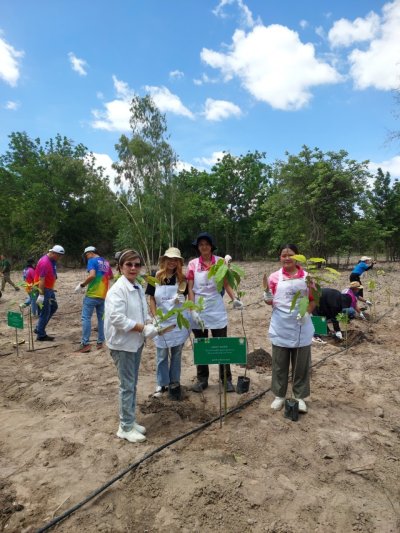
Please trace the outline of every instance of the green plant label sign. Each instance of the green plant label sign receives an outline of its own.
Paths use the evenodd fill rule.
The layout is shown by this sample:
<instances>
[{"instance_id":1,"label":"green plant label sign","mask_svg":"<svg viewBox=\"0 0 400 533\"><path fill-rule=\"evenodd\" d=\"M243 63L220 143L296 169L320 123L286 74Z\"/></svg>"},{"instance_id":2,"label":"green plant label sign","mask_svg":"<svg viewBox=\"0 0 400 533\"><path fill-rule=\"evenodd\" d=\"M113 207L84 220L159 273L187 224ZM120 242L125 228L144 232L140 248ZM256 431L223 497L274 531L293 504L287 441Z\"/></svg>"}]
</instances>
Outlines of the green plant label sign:
<instances>
[{"instance_id":1,"label":"green plant label sign","mask_svg":"<svg viewBox=\"0 0 400 533\"><path fill-rule=\"evenodd\" d=\"M8 326L19 329L23 329L24 325L23 324L23 318L21 313L9 311L7 315L7 322Z\"/></svg>"},{"instance_id":2,"label":"green plant label sign","mask_svg":"<svg viewBox=\"0 0 400 533\"><path fill-rule=\"evenodd\" d=\"M314 316L311 317L312 320L315 332L318 335L327 335L327 326L326 317Z\"/></svg>"},{"instance_id":3,"label":"green plant label sign","mask_svg":"<svg viewBox=\"0 0 400 533\"><path fill-rule=\"evenodd\" d=\"M194 365L211 364L246 364L247 360L246 337L222 337L220 338L200 338L194 339Z\"/></svg>"}]
</instances>

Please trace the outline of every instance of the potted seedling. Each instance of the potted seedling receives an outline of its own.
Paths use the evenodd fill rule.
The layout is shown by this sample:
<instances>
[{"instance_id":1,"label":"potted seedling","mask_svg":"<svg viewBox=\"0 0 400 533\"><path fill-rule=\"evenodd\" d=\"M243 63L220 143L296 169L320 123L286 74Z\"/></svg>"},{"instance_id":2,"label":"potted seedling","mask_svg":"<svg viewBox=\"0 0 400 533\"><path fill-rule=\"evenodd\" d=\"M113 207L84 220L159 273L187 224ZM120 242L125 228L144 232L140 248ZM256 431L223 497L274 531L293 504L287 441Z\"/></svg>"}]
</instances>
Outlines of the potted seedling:
<instances>
[{"instance_id":1,"label":"potted seedling","mask_svg":"<svg viewBox=\"0 0 400 533\"><path fill-rule=\"evenodd\" d=\"M337 314L336 318L340 325L344 326L345 336L345 348L347 351L348 345L348 327L350 320L349 315L346 313L342 312Z\"/></svg>"}]
</instances>

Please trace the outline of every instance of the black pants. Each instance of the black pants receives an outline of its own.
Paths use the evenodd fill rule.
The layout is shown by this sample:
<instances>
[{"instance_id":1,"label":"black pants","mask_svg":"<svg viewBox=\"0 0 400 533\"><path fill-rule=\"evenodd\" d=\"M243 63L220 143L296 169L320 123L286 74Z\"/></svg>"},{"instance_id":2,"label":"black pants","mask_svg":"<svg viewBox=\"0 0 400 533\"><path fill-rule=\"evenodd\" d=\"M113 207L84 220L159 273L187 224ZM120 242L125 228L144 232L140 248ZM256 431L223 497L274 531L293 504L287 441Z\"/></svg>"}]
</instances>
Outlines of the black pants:
<instances>
[{"instance_id":1,"label":"black pants","mask_svg":"<svg viewBox=\"0 0 400 533\"><path fill-rule=\"evenodd\" d=\"M208 382L209 372L209 365L197 365L197 379L201 382ZM227 381L232 381L232 375L230 365L226 364L227 365L219 365L219 372L220 380L223 381L224 377L224 366L226 369ZM223 328L219 329L211 329L212 337L227 337L227 325ZM195 338L208 338L208 329L204 329L204 332L200 329L192 329Z\"/></svg>"},{"instance_id":2,"label":"black pants","mask_svg":"<svg viewBox=\"0 0 400 533\"><path fill-rule=\"evenodd\" d=\"M352 273L350 275L350 282L357 281L362 285L360 276L358 274ZM363 289L360 289L358 292L358 296L364 297L363 296Z\"/></svg>"}]
</instances>

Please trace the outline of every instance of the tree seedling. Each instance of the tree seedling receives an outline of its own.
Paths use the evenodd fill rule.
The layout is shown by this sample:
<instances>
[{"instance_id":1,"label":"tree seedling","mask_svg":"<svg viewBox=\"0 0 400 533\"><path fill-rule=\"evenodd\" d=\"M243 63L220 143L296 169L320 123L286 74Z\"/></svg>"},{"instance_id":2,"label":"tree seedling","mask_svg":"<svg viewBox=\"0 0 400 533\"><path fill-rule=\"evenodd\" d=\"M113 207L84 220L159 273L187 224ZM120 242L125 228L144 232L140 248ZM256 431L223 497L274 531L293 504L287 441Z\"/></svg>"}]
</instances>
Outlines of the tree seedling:
<instances>
[{"instance_id":1,"label":"tree seedling","mask_svg":"<svg viewBox=\"0 0 400 533\"><path fill-rule=\"evenodd\" d=\"M221 258L209 269L208 278L214 277L218 292L221 292L226 281L234 292L236 297L240 299L246 292L240 291L239 287L241 279L245 274L244 270L231 262L230 256L226 256L225 259Z\"/></svg>"},{"instance_id":2,"label":"tree seedling","mask_svg":"<svg viewBox=\"0 0 400 533\"><path fill-rule=\"evenodd\" d=\"M345 347L347 351L348 343L348 326L350 321L349 316L347 313L342 312L337 314L336 318L339 323L343 325L344 325L345 337Z\"/></svg>"}]
</instances>

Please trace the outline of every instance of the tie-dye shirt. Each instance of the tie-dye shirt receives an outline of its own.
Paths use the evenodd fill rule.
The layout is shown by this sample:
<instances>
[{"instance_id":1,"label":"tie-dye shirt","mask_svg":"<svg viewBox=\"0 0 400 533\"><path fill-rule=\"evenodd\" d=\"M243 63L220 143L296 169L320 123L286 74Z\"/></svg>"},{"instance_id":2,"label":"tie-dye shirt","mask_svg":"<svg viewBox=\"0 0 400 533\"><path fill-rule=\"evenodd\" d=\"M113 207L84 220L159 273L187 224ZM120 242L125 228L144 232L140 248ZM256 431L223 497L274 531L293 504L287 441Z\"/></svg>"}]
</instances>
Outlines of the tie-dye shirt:
<instances>
[{"instance_id":1,"label":"tie-dye shirt","mask_svg":"<svg viewBox=\"0 0 400 533\"><path fill-rule=\"evenodd\" d=\"M34 283L39 283L40 278L44 278L44 285L46 289L53 289L57 278L56 261L52 259L47 255L44 255L38 262L35 269Z\"/></svg>"},{"instance_id":2,"label":"tie-dye shirt","mask_svg":"<svg viewBox=\"0 0 400 533\"><path fill-rule=\"evenodd\" d=\"M108 261L101 257L95 257L88 260L87 271L95 270L96 276L87 286L86 296L93 298L98 298L105 299L109 286L109 280L113 278L112 270Z\"/></svg>"}]
</instances>

